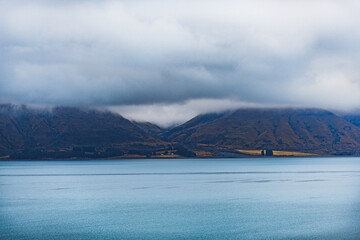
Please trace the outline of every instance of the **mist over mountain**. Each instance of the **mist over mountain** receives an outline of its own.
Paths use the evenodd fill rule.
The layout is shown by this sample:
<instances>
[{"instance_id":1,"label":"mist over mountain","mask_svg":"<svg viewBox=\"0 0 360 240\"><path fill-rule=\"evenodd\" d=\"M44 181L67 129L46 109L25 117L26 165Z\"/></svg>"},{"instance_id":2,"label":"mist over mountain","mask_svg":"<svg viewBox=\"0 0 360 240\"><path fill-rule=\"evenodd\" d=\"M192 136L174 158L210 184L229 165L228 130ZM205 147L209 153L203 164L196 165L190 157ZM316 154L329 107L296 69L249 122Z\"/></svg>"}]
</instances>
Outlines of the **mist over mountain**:
<instances>
[{"instance_id":1,"label":"mist over mountain","mask_svg":"<svg viewBox=\"0 0 360 240\"><path fill-rule=\"evenodd\" d=\"M176 128L170 130L167 134L168 139L172 141L184 143L192 146L195 148L207 146L212 148L227 149L269 149L312 152L323 154L359 154L360 146L360 128L341 118L330 112L317 109L242 109L231 112L222 114L209 114L201 115Z\"/></svg>"},{"instance_id":2,"label":"mist over mountain","mask_svg":"<svg viewBox=\"0 0 360 240\"><path fill-rule=\"evenodd\" d=\"M119 115L108 112L100 112L95 110L64 107L56 107L50 110L40 110L30 109L24 106L4 105L0 105L0 155L10 155L14 158L38 158L47 157L51 158L74 157L103 157L120 156L128 153L137 154L147 154L155 149L160 149L167 146L168 144L144 131L128 120Z\"/></svg>"},{"instance_id":3,"label":"mist over mountain","mask_svg":"<svg viewBox=\"0 0 360 240\"><path fill-rule=\"evenodd\" d=\"M166 1L162 0L144 1L118 1L108 0L86 1L2 0L0 4L0 103L33 104L44 106L70 106L116 108L121 115L136 121L154 121L163 126L178 124L200 114L255 105L260 107L281 106L330 109L351 111L360 107L360 46L359 21L360 3L356 0L294 1L264 0L232 0Z\"/></svg>"},{"instance_id":4,"label":"mist over mountain","mask_svg":"<svg viewBox=\"0 0 360 240\"><path fill-rule=\"evenodd\" d=\"M231 239L348 239L360 240L360 0L0 0L0 239Z\"/></svg>"},{"instance_id":5,"label":"mist over mountain","mask_svg":"<svg viewBox=\"0 0 360 240\"><path fill-rule=\"evenodd\" d=\"M317 109L241 109L219 113L213 113L200 115L179 126L168 129L161 128L149 122L132 122L119 115L110 112L84 108L58 107L51 109L42 110L8 104L0 106L0 158L31 158L35 159L48 158L98 158L121 157L159 157L163 156L172 157L179 156L188 157L201 156L205 151L208 156L222 156L226 153L233 153L240 149L256 150L265 149L313 153L321 155L360 155L360 127L328 111Z\"/></svg>"}]
</instances>

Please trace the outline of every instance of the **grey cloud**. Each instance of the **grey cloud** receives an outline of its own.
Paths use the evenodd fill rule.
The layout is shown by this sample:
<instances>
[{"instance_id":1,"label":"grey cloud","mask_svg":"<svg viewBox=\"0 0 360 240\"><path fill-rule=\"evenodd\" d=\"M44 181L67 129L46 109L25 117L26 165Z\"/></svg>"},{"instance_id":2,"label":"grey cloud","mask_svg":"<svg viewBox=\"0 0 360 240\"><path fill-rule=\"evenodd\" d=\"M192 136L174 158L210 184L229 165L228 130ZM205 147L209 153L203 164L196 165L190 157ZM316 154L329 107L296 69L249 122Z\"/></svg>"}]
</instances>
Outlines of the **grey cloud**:
<instances>
[{"instance_id":1,"label":"grey cloud","mask_svg":"<svg viewBox=\"0 0 360 240\"><path fill-rule=\"evenodd\" d=\"M234 106L244 102L259 105L272 104L332 108L340 110L360 107L359 19L360 2L353 0L337 1L333 0L297 1L266 0L190 1L165 1L161 0L147 1L0 1L0 101L34 104L56 105L116 106L128 113L129 107L142 106L186 106L189 112L202 112L191 103L197 99L212 99L211 101L232 101Z\"/></svg>"},{"instance_id":2,"label":"grey cloud","mask_svg":"<svg viewBox=\"0 0 360 240\"><path fill-rule=\"evenodd\" d=\"M221 112L225 110L231 110L239 108L252 107L264 107L264 105L261 105L233 100L229 100L225 99L221 100L207 99L197 99L180 103L164 104L138 105L116 106L110 106L106 108L113 112L118 113L132 120L150 122L155 123L162 127L167 127L180 124L200 114L211 112ZM278 105L266 105L265 107L285 107Z\"/></svg>"}]
</instances>

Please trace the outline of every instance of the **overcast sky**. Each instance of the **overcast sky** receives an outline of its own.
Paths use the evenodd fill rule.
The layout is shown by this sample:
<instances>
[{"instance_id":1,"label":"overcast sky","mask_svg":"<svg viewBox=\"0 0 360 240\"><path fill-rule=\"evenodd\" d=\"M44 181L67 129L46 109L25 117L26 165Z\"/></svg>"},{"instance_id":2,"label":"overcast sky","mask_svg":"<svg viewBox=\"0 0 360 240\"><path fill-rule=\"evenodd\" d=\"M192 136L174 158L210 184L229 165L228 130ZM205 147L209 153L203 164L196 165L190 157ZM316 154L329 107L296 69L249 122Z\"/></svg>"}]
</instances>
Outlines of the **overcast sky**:
<instances>
[{"instance_id":1,"label":"overcast sky","mask_svg":"<svg viewBox=\"0 0 360 240\"><path fill-rule=\"evenodd\" d=\"M0 0L0 102L20 103L38 105L65 105L107 107L132 119L153 121L164 126L177 122L182 122L199 113L246 106L282 106L317 107L336 110L349 111L360 108L360 0L188 0L174 1L170 0L100 1Z\"/></svg>"}]
</instances>

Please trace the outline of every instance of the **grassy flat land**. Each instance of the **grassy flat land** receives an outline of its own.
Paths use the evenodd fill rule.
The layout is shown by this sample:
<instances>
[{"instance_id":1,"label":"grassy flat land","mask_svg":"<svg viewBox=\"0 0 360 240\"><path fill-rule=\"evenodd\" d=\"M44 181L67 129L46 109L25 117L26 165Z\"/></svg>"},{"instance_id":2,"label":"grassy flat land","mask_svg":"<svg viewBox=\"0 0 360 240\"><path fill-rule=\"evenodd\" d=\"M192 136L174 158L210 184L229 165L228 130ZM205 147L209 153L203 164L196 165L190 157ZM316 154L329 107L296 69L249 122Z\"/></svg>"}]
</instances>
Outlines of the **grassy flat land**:
<instances>
[{"instance_id":1,"label":"grassy flat land","mask_svg":"<svg viewBox=\"0 0 360 240\"><path fill-rule=\"evenodd\" d=\"M162 155L152 155L151 158L178 158L182 156L175 154L172 155L168 154L164 155L166 154Z\"/></svg>"},{"instance_id":2,"label":"grassy flat land","mask_svg":"<svg viewBox=\"0 0 360 240\"><path fill-rule=\"evenodd\" d=\"M249 155L260 156L261 154L261 150L236 150L239 152L243 154Z\"/></svg>"},{"instance_id":3,"label":"grassy flat land","mask_svg":"<svg viewBox=\"0 0 360 240\"><path fill-rule=\"evenodd\" d=\"M195 151L196 155L196 157L209 157L213 156L211 152L207 151Z\"/></svg>"},{"instance_id":4,"label":"grassy flat land","mask_svg":"<svg viewBox=\"0 0 360 240\"><path fill-rule=\"evenodd\" d=\"M122 155L118 157L115 157L115 159L118 158L133 159L131 158L146 158L146 155L131 154L124 154L126 155Z\"/></svg>"},{"instance_id":5,"label":"grassy flat land","mask_svg":"<svg viewBox=\"0 0 360 240\"><path fill-rule=\"evenodd\" d=\"M318 156L317 154L309 153L300 152L290 151L273 151L273 155L276 156L302 156L306 157L311 156ZM261 150L239 150L241 149L237 150L237 151L243 154L251 155L256 156L261 156Z\"/></svg>"}]
</instances>

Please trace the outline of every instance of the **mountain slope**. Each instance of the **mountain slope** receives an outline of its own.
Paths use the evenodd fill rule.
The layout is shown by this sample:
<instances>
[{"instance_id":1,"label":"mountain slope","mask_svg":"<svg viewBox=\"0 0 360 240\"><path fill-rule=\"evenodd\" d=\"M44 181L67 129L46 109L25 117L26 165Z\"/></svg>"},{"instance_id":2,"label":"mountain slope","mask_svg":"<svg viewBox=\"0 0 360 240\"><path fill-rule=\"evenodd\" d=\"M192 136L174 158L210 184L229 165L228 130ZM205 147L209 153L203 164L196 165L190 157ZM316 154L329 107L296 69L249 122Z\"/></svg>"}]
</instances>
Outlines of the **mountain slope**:
<instances>
[{"instance_id":1,"label":"mountain slope","mask_svg":"<svg viewBox=\"0 0 360 240\"><path fill-rule=\"evenodd\" d=\"M226 115L226 113L211 113L207 114L202 114L195 117L191 119L183 124L169 130L161 134L167 138L173 135L176 135L176 133L181 132L184 130L189 129L196 126L197 127L198 127L209 122L213 121Z\"/></svg>"},{"instance_id":2,"label":"mountain slope","mask_svg":"<svg viewBox=\"0 0 360 240\"><path fill-rule=\"evenodd\" d=\"M201 121L197 124L190 124L199 120L199 116L173 130L168 136L169 140L186 144L196 148L203 146L211 146L212 148L227 149L271 149L280 150L303 151L325 154L359 154L360 146L360 128L352 124L328 111L313 109L242 109L213 118L205 115L201 116L202 119L212 119L208 121Z\"/></svg>"},{"instance_id":3,"label":"mountain slope","mask_svg":"<svg viewBox=\"0 0 360 240\"><path fill-rule=\"evenodd\" d=\"M142 130L126 119L118 115L107 112L98 112L100 111L63 107L58 107L51 110L53 111L44 111L29 109L23 106L0 105L0 156L9 155L16 157L34 156L35 158L44 156L57 157L77 156L78 155L82 156L86 153L90 156L102 156L121 155L130 152L135 153L142 152L146 153L158 148L166 146L166 143Z\"/></svg>"},{"instance_id":4,"label":"mountain slope","mask_svg":"<svg viewBox=\"0 0 360 240\"><path fill-rule=\"evenodd\" d=\"M59 107L48 110L34 110L23 106L5 105L0 105L0 158L67 158L76 157L81 158L88 157L93 158L138 155L160 156L169 155L194 156L194 152L200 153L204 156L211 156L210 152L232 152L238 149L249 150L269 149L274 150L295 151L325 154L337 154L360 155L360 128L328 111L313 109L242 109L230 112L200 115L177 127L166 131L150 123L140 123L132 122L116 114L91 110L66 107Z\"/></svg>"},{"instance_id":5,"label":"mountain slope","mask_svg":"<svg viewBox=\"0 0 360 240\"><path fill-rule=\"evenodd\" d=\"M149 122L139 122L133 121L132 123L144 131L152 135L156 135L156 136L161 134L164 130L165 129L163 129L157 125Z\"/></svg>"},{"instance_id":6,"label":"mountain slope","mask_svg":"<svg viewBox=\"0 0 360 240\"><path fill-rule=\"evenodd\" d=\"M360 114L354 114L352 115L347 115L343 116L344 119L357 126L360 127Z\"/></svg>"}]
</instances>

